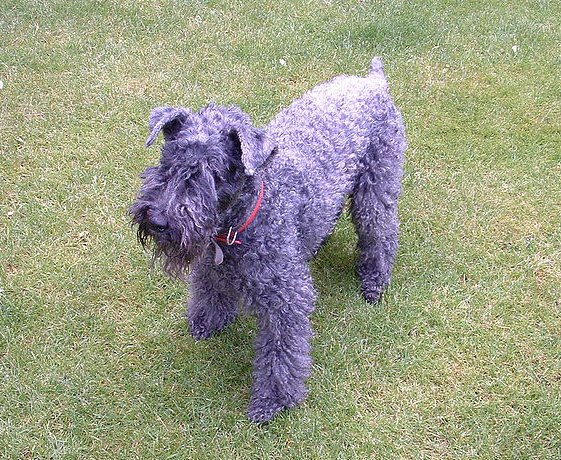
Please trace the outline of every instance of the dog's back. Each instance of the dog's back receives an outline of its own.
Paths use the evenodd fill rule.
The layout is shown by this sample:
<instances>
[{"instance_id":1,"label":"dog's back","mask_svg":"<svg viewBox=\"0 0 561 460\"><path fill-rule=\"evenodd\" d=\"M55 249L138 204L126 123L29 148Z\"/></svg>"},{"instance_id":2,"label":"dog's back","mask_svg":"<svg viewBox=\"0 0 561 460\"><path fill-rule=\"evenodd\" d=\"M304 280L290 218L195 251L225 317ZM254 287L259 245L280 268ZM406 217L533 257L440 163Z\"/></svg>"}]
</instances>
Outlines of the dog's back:
<instances>
[{"instance_id":1,"label":"dog's back","mask_svg":"<svg viewBox=\"0 0 561 460\"><path fill-rule=\"evenodd\" d=\"M369 74L365 77L349 75L340 75L313 88L282 111L275 117L267 128L267 133L276 140L281 150L285 150L287 155L294 155L298 151L302 153L302 144L297 140L302 136L315 143L311 151L303 150L309 154L317 153L317 147L321 145L321 140L325 140L332 144L333 149L340 152L360 151L365 139L370 139L370 133L376 117L376 111L383 109L385 100L391 102L386 79L380 58L375 57L372 62ZM322 134L327 139L318 139L318 133Z\"/></svg>"},{"instance_id":2,"label":"dog's back","mask_svg":"<svg viewBox=\"0 0 561 460\"><path fill-rule=\"evenodd\" d=\"M286 189L284 195L280 195L277 202L285 200L286 213L297 216L296 225L302 229L303 248L309 256L313 255L331 232L343 208L346 196L353 194L360 176L375 163L379 161L378 155L384 151L376 147L384 132L404 132L401 117L393 103L380 59L374 57L369 74L365 77L342 75L315 87L276 116L267 128L267 132L278 146L278 154L264 173L271 180L279 182L279 178L291 177L291 181L279 186ZM401 169L402 158L393 158L393 169Z\"/></svg>"}]
</instances>

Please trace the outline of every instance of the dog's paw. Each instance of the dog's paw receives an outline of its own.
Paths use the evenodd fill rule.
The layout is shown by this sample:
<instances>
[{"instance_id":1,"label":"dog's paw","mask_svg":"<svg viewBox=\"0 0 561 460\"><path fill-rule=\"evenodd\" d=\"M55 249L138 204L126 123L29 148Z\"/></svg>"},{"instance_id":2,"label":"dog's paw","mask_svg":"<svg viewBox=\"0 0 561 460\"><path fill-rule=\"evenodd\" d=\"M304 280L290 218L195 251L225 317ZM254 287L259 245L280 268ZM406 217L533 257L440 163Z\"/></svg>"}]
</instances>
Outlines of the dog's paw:
<instances>
[{"instance_id":1,"label":"dog's paw","mask_svg":"<svg viewBox=\"0 0 561 460\"><path fill-rule=\"evenodd\" d=\"M287 407L279 402L275 400L271 399L254 399L251 403L248 412L248 416L251 421L255 423L265 423L269 421L277 414Z\"/></svg>"},{"instance_id":2,"label":"dog's paw","mask_svg":"<svg viewBox=\"0 0 561 460\"><path fill-rule=\"evenodd\" d=\"M189 323L191 335L196 341L204 340L210 338L212 335L221 331L232 323L236 317L235 311L228 311L221 314L212 315L201 313L195 316L189 317Z\"/></svg>"},{"instance_id":3,"label":"dog's paw","mask_svg":"<svg viewBox=\"0 0 561 460\"><path fill-rule=\"evenodd\" d=\"M306 397L308 390L302 381L291 387L291 391L280 394L273 392L269 392L261 393L261 395L253 394L251 400L248 413L249 419L256 423L263 423L269 421L278 413L285 409L290 409L296 407L302 403Z\"/></svg>"},{"instance_id":4,"label":"dog's paw","mask_svg":"<svg viewBox=\"0 0 561 460\"><path fill-rule=\"evenodd\" d=\"M364 297L367 302L372 303L378 303L381 297L382 293L382 288L375 287L377 288L363 288L362 291Z\"/></svg>"},{"instance_id":5,"label":"dog's paw","mask_svg":"<svg viewBox=\"0 0 561 460\"><path fill-rule=\"evenodd\" d=\"M198 323L190 323L190 332L192 337L197 341L205 340L211 337L214 331L213 329L210 329L202 324Z\"/></svg>"}]
</instances>

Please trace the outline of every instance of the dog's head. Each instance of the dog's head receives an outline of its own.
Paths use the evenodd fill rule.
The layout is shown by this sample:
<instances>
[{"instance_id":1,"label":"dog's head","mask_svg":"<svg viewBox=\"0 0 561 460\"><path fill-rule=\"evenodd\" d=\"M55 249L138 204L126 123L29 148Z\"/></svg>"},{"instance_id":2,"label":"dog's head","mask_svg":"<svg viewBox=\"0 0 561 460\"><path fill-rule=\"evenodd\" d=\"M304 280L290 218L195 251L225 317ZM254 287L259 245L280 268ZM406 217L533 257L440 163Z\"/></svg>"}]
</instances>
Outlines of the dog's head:
<instances>
[{"instance_id":1,"label":"dog's head","mask_svg":"<svg viewBox=\"0 0 561 460\"><path fill-rule=\"evenodd\" d=\"M272 153L275 147L262 130L254 127L249 117L237 107L224 107L209 105L197 114L183 108L163 107L154 109L150 118L150 134L146 145L151 146L162 130L165 140L159 165L146 169L142 176L143 184L130 211L134 224L138 225L138 237L143 246L153 246L155 258L161 257L165 271L172 275L182 276L192 261L201 254L220 230L221 212L239 191L245 177L253 175Z\"/></svg>"}]
</instances>

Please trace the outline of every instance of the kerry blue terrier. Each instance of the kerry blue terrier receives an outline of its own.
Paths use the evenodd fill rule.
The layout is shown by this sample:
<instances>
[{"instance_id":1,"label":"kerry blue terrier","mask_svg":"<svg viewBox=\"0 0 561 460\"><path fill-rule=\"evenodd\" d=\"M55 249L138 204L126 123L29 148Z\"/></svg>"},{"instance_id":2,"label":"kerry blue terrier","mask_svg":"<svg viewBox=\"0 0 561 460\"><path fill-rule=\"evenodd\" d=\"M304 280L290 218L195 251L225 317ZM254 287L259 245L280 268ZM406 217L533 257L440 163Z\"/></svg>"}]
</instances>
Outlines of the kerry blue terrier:
<instances>
[{"instance_id":1,"label":"kerry blue terrier","mask_svg":"<svg viewBox=\"0 0 561 460\"><path fill-rule=\"evenodd\" d=\"M308 263L332 231L349 195L351 199L351 214L358 236L358 269L365 298L374 303L389 282L398 242L398 222L397 209L406 141L402 119L390 96L381 60L374 57L368 77L340 76L316 87L278 114L269 125L261 129L253 126L250 117L237 107L206 106L198 114L184 108L160 107L151 113L149 147L162 130L165 138L160 164L145 171L141 190L131 210L141 244L153 243L155 258L161 258L166 273L185 279L188 272L191 285L188 315L192 336L198 340L207 338L232 322L243 305L256 315L259 331L256 346L254 382L248 417L255 422L267 421L284 408L294 407L304 399L307 392L305 381L311 369L310 342L312 334L309 317L313 310L316 298Z\"/></svg>"}]
</instances>

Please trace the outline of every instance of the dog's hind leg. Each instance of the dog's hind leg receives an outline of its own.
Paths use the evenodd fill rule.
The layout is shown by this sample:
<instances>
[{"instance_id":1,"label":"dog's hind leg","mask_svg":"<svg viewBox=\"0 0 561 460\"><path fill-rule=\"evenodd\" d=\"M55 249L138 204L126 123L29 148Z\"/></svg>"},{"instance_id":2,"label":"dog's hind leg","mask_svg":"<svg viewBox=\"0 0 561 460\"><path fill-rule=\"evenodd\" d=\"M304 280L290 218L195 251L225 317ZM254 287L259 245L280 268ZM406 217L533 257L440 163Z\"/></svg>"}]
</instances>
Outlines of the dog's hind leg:
<instances>
[{"instance_id":1,"label":"dog's hind leg","mask_svg":"<svg viewBox=\"0 0 561 460\"><path fill-rule=\"evenodd\" d=\"M390 282L394 261L398 245L399 222L398 217L398 199L401 189L401 182L403 171L403 154L406 148L406 143L400 116L390 109L394 116L385 119L378 132L378 136L371 145L351 197L351 209L352 217L358 236L358 249L359 253L358 272L361 280L363 295L370 302L378 301L383 290Z\"/></svg>"}]
</instances>

